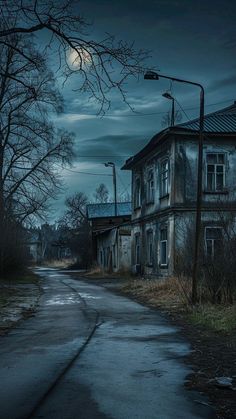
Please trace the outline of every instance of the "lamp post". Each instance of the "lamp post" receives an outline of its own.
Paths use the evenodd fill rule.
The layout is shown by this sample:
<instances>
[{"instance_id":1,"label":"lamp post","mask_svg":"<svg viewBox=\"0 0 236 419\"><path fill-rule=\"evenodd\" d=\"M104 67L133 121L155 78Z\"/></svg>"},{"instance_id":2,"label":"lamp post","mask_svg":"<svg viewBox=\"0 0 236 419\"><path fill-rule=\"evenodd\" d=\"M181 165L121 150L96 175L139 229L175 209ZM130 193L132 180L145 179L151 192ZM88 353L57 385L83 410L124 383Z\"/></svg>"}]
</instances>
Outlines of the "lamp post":
<instances>
[{"instance_id":1,"label":"lamp post","mask_svg":"<svg viewBox=\"0 0 236 419\"><path fill-rule=\"evenodd\" d=\"M112 167L113 180L114 196L115 212L115 216L117 216L117 194L116 177L116 170L115 163L111 162L106 162L108 163L104 163L105 167Z\"/></svg>"},{"instance_id":2,"label":"lamp post","mask_svg":"<svg viewBox=\"0 0 236 419\"><path fill-rule=\"evenodd\" d=\"M200 104L199 127L198 156L197 183L196 215L195 236L194 242L195 242L194 252L193 259L192 284L192 303L195 304L198 299L197 285L198 263L200 245L201 223L202 196L202 173L203 151L203 143L204 121L204 89L202 85L198 83L183 79L168 76L157 73L153 71L149 71L144 74L144 79L153 80L159 80L159 78L162 78L177 82L183 83L195 86L200 88Z\"/></svg>"},{"instance_id":3,"label":"lamp post","mask_svg":"<svg viewBox=\"0 0 236 419\"><path fill-rule=\"evenodd\" d=\"M175 122L175 100L174 98L170 93L166 92L162 94L162 96L172 101L171 117L170 126L173 127Z\"/></svg>"}]
</instances>

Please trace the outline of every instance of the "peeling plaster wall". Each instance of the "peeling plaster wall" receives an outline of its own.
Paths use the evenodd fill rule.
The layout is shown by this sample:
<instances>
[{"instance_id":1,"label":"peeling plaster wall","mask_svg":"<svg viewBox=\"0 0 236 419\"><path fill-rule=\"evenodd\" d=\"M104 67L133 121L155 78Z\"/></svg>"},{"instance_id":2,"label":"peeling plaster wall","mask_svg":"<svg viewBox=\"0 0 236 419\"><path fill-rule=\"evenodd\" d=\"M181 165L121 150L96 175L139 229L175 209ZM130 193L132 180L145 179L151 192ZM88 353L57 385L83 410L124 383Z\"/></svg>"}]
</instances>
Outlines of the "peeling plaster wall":
<instances>
[{"instance_id":1,"label":"peeling plaster wall","mask_svg":"<svg viewBox=\"0 0 236 419\"><path fill-rule=\"evenodd\" d=\"M181 246L185 246L188 241L193 245L195 237L190 238L186 236L188 224L194 232L195 226L195 217L197 181L197 173L198 139L192 135L169 137L163 146L158 146L158 150L151 153L135 166L132 172L132 195L134 199L135 178L140 175L141 183L141 208L133 208L132 217L131 260L133 272L137 271L135 256L135 235L140 234L140 266L137 272L147 276L166 276L174 273L174 265L175 255ZM224 218L231 217L232 211L236 205L236 138L223 137L218 136L214 138L205 138L203 149L203 207L202 218L203 232L206 225L219 223L219 212L223 209L225 213ZM226 189L219 193L209 193L206 189L206 153L224 153L226 157ZM160 162L166 155L169 159L169 194L164 198L160 198ZM160 229L163 224L167 224L168 238L168 265L165 269L160 267ZM155 191L153 203L146 203L147 172L152 167L154 172L154 187ZM147 234L148 230L153 230L153 265L147 265ZM231 224L236 233L236 214Z\"/></svg>"},{"instance_id":2,"label":"peeling plaster wall","mask_svg":"<svg viewBox=\"0 0 236 419\"><path fill-rule=\"evenodd\" d=\"M130 226L122 226L123 231L119 228L115 228L108 231L102 233L97 236L97 262L100 267L106 270L116 272L120 270L130 270L131 262L131 243Z\"/></svg>"}]
</instances>

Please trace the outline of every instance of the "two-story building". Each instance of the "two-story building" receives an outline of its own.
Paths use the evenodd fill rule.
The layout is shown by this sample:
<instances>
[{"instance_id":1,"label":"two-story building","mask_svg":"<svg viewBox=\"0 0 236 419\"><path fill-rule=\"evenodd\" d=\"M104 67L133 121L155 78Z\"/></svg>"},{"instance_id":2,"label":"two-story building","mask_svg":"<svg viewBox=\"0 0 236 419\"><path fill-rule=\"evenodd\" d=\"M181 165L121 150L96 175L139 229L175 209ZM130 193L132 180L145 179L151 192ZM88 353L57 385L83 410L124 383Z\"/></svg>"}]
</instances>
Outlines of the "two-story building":
<instances>
[{"instance_id":1,"label":"two-story building","mask_svg":"<svg viewBox=\"0 0 236 419\"><path fill-rule=\"evenodd\" d=\"M158 276L164 276L174 274L176 255L180 248L189 245L189 226L194 229L196 213L197 176L199 125L199 119L191 121L168 128L156 134L142 150L126 161L123 170L132 170L132 233L131 252L132 268L134 272L139 273ZM202 246L209 255L213 255L222 237L222 218L218 212L236 220L236 101L233 105L205 116L204 123L204 128L202 200Z\"/></svg>"}]
</instances>

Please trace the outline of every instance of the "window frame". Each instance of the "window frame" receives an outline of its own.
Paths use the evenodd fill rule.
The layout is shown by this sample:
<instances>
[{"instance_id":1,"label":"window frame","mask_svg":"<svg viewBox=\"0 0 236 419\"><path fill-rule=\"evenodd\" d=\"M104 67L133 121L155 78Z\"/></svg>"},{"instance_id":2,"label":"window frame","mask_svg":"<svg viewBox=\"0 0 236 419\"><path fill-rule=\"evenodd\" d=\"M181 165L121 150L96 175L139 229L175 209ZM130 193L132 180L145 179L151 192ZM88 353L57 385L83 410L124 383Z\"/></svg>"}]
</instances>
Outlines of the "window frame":
<instances>
[{"instance_id":1,"label":"window frame","mask_svg":"<svg viewBox=\"0 0 236 419\"><path fill-rule=\"evenodd\" d=\"M159 177L160 181L160 199L169 195L169 157L166 157L160 161L160 173ZM164 169L163 168L164 165L166 165ZM164 186L165 184L165 188Z\"/></svg>"},{"instance_id":2,"label":"window frame","mask_svg":"<svg viewBox=\"0 0 236 419\"><path fill-rule=\"evenodd\" d=\"M147 231L147 265L149 266L153 266L153 261L154 251L153 247L154 243L153 230L151 229Z\"/></svg>"},{"instance_id":3,"label":"window frame","mask_svg":"<svg viewBox=\"0 0 236 419\"><path fill-rule=\"evenodd\" d=\"M135 178L134 185L134 209L140 208L141 206L141 178L140 176L136 176ZM139 183L139 187L137 189L137 182Z\"/></svg>"},{"instance_id":4,"label":"window frame","mask_svg":"<svg viewBox=\"0 0 236 419\"><path fill-rule=\"evenodd\" d=\"M218 225L206 225L204 231L204 237L205 253L208 259L214 260L215 256L215 241L222 241L222 246L223 244L223 232L224 230L222 226ZM217 230L221 230L221 239L213 238L207 238L207 230L213 230L213 229ZM211 242L211 254L208 253L208 242Z\"/></svg>"},{"instance_id":5,"label":"window frame","mask_svg":"<svg viewBox=\"0 0 236 419\"><path fill-rule=\"evenodd\" d=\"M154 203L155 190L154 183L154 170L153 168L149 168L148 170L147 179L147 194L146 196L147 204Z\"/></svg>"},{"instance_id":6,"label":"window frame","mask_svg":"<svg viewBox=\"0 0 236 419\"><path fill-rule=\"evenodd\" d=\"M205 184L206 192L213 193L221 193L226 191L226 153L222 152L207 152L206 154L205 169L206 175L205 180ZM217 174L219 174L222 173L223 177L222 188L218 188L217 185ZM216 156L216 162L212 163L208 162L208 157L211 155ZM221 160L217 157L220 155L223 156L223 163L221 163L217 160ZM222 172L217 172L217 171L218 166L224 168ZM209 166L213 166L214 168L213 172L209 171ZM214 183L213 184L213 187L208 188L210 183ZM212 177L212 181L210 182L209 180L210 174Z\"/></svg>"},{"instance_id":7,"label":"window frame","mask_svg":"<svg viewBox=\"0 0 236 419\"><path fill-rule=\"evenodd\" d=\"M135 264L138 265L140 264L140 255L141 257L140 250L140 233L136 233L135 236ZM138 252L137 250L138 247Z\"/></svg>"},{"instance_id":8,"label":"window frame","mask_svg":"<svg viewBox=\"0 0 236 419\"><path fill-rule=\"evenodd\" d=\"M160 248L160 267L166 268L168 265L168 230L167 226L164 226L160 228L160 238L159 242ZM165 261L164 264L162 258L163 256L163 244L165 244ZM163 231L167 232L166 233L166 238L164 239L163 240L161 236Z\"/></svg>"}]
</instances>

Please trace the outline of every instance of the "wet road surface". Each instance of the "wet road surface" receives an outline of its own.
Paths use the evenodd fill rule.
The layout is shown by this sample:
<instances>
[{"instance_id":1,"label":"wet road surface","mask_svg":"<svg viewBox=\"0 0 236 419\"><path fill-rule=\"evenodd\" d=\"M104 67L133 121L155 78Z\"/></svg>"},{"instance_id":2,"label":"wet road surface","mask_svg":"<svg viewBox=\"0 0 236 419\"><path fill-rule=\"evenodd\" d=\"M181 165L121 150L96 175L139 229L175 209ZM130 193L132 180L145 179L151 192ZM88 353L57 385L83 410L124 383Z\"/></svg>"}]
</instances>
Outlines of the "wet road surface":
<instances>
[{"instance_id":1,"label":"wet road surface","mask_svg":"<svg viewBox=\"0 0 236 419\"><path fill-rule=\"evenodd\" d=\"M188 419L213 418L214 414L204 404L205 400L197 393L191 392L184 388L185 377L190 371L183 362L183 358L190 350L188 345L179 335L177 329L169 325L167 321L156 312L126 298L115 294L102 287L73 278L73 274L68 275L55 270L43 269L37 271L41 274L43 291L36 317L24 321L8 335L0 339L0 419L42 418L51 419L104 419L108 418L121 419L131 418L146 419Z\"/></svg>"}]
</instances>

